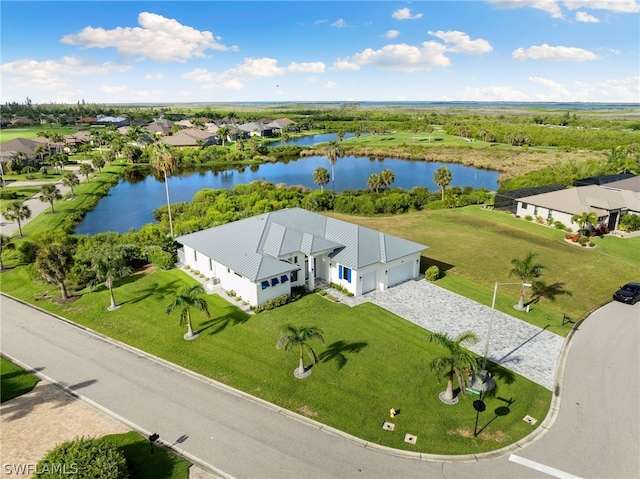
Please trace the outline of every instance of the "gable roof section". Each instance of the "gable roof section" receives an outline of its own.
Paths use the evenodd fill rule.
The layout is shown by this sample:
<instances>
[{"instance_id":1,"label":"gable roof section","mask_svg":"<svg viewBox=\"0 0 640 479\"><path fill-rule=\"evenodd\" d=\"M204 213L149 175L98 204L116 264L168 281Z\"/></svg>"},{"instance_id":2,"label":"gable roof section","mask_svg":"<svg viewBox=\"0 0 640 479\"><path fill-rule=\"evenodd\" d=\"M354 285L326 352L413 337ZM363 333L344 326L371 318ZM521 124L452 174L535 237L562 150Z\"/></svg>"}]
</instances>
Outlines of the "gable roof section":
<instances>
[{"instance_id":1,"label":"gable roof section","mask_svg":"<svg viewBox=\"0 0 640 479\"><path fill-rule=\"evenodd\" d=\"M424 250L426 246L354 224L328 217L299 208L290 208L264 214L179 237L175 240L194 249L253 281L300 269L282 259L299 252L309 255L327 254L335 261L355 270L379 262L385 263Z\"/></svg>"}]
</instances>

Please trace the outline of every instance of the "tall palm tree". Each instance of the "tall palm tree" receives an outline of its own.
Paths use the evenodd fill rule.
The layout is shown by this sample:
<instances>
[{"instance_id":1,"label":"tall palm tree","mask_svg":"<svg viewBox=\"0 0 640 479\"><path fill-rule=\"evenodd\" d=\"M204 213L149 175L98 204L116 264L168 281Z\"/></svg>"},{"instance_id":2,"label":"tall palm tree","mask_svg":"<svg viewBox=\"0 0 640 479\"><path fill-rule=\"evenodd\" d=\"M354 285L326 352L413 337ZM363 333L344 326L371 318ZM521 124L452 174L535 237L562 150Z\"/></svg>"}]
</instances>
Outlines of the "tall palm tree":
<instances>
[{"instance_id":1,"label":"tall palm tree","mask_svg":"<svg viewBox=\"0 0 640 479\"><path fill-rule=\"evenodd\" d=\"M368 177L367 181L367 185L370 189L375 191L377 193L379 189L382 184L382 181L380 175L375 173L373 173Z\"/></svg>"},{"instance_id":2,"label":"tall palm tree","mask_svg":"<svg viewBox=\"0 0 640 479\"><path fill-rule=\"evenodd\" d=\"M450 170L446 167L442 166L435 171L434 176L434 182L441 188L442 196L442 200L444 200L444 196L446 187L451 183L452 179L452 175Z\"/></svg>"},{"instance_id":3,"label":"tall palm tree","mask_svg":"<svg viewBox=\"0 0 640 479\"><path fill-rule=\"evenodd\" d=\"M39 199L43 202L49 202L51 206L51 212L55 214L54 207L54 202L62 198L62 196L60 192L55 185L50 183L51 184L46 184L41 187Z\"/></svg>"},{"instance_id":4,"label":"tall palm tree","mask_svg":"<svg viewBox=\"0 0 640 479\"><path fill-rule=\"evenodd\" d=\"M91 161L92 166L100 172L101 170L105 165L105 161L102 157L98 156L94 157Z\"/></svg>"},{"instance_id":5,"label":"tall palm tree","mask_svg":"<svg viewBox=\"0 0 640 479\"><path fill-rule=\"evenodd\" d=\"M3 271L2 255L5 250L13 249L16 247L15 246L12 242L12 238L9 236L2 234L0 234L0 271Z\"/></svg>"},{"instance_id":6,"label":"tall palm tree","mask_svg":"<svg viewBox=\"0 0 640 479\"><path fill-rule=\"evenodd\" d=\"M65 186L70 188L71 190L72 195L75 196L74 187L78 185L80 181L74 172L69 171L63 176L62 180L62 184Z\"/></svg>"},{"instance_id":7,"label":"tall palm tree","mask_svg":"<svg viewBox=\"0 0 640 479\"><path fill-rule=\"evenodd\" d=\"M113 291L113 284L116 279L132 274L132 269L127 265L122 251L111 245L105 245L105 247L93 252L91 260L91 269L95 274L95 281L105 284L109 291L110 295L110 305L107 309L112 312L121 306L116 303Z\"/></svg>"},{"instance_id":8,"label":"tall palm tree","mask_svg":"<svg viewBox=\"0 0 640 479\"><path fill-rule=\"evenodd\" d=\"M583 212L580 214L576 214L571 217L571 223L575 223L579 225L580 228L579 231L582 235L586 234L588 230L588 225L595 226L598 218L596 212Z\"/></svg>"},{"instance_id":9,"label":"tall palm tree","mask_svg":"<svg viewBox=\"0 0 640 479\"><path fill-rule=\"evenodd\" d=\"M67 301L68 297L65 280L72 267L74 262L72 252L68 245L64 245L59 243L49 243L39 246L37 254L35 264L37 270L47 281L58 283L61 290L62 299Z\"/></svg>"},{"instance_id":10,"label":"tall palm tree","mask_svg":"<svg viewBox=\"0 0 640 479\"><path fill-rule=\"evenodd\" d=\"M385 189L389 189L391 184L395 181L395 176L394 172L390 169L386 169L380 172L380 179L385 188Z\"/></svg>"},{"instance_id":11,"label":"tall palm tree","mask_svg":"<svg viewBox=\"0 0 640 479\"><path fill-rule=\"evenodd\" d=\"M150 164L158 173L162 173L164 177L168 210L168 214L170 229L170 234L173 239L174 236L173 225L172 220L169 191L168 176L173 172L177 165L177 157L173 149L167 143L159 143L153 146Z\"/></svg>"},{"instance_id":12,"label":"tall palm tree","mask_svg":"<svg viewBox=\"0 0 640 479\"><path fill-rule=\"evenodd\" d=\"M230 129L226 126L222 126L218 129L217 133L218 137L222 140L222 146L225 146L226 142L227 139L230 134Z\"/></svg>"},{"instance_id":13,"label":"tall palm tree","mask_svg":"<svg viewBox=\"0 0 640 479\"><path fill-rule=\"evenodd\" d=\"M344 155L344 152L337 142L333 141L334 142L330 142L324 152L331 166L331 172L332 190L335 195L335 176L334 167L338 159Z\"/></svg>"},{"instance_id":14,"label":"tall palm tree","mask_svg":"<svg viewBox=\"0 0 640 479\"><path fill-rule=\"evenodd\" d=\"M431 370L434 371L439 378L445 374L447 377L447 389L439 395L441 401L447 404L454 404L458 402L458 398L453 395L453 378L456 376L461 393L464 397L465 391L465 378L462 373L471 373L477 368L477 360L473 353L464 348L477 343L478 339L475 333L471 331L465 331L453 339L446 333L431 333L428 337L428 341L442 345L447 351L446 355L436 357L431 361L430 366Z\"/></svg>"},{"instance_id":15,"label":"tall palm tree","mask_svg":"<svg viewBox=\"0 0 640 479\"><path fill-rule=\"evenodd\" d=\"M325 191L324 190L324 186L329 182L329 173L324 167L319 167L314 171L312 175L314 183L318 184L321 188L321 192Z\"/></svg>"},{"instance_id":16,"label":"tall palm tree","mask_svg":"<svg viewBox=\"0 0 640 479\"><path fill-rule=\"evenodd\" d=\"M191 319L191 307L195 308L203 312L207 319L210 317L208 306L205 300L198 296L204 292L202 286L197 285L184 288L176 294L174 301L166 309L167 316L175 309L182 308L179 316L180 325L187 324L188 331L183 337L187 340L195 339L199 333L193 331Z\"/></svg>"},{"instance_id":17,"label":"tall palm tree","mask_svg":"<svg viewBox=\"0 0 640 479\"><path fill-rule=\"evenodd\" d=\"M47 148L43 145L37 145L34 150L34 154L39 156L40 158L40 162L43 163L44 161L44 153L48 152L47 151Z\"/></svg>"},{"instance_id":18,"label":"tall palm tree","mask_svg":"<svg viewBox=\"0 0 640 479\"><path fill-rule=\"evenodd\" d=\"M512 268L509 274L510 277L516 276L518 278L523 282L522 285L519 300L516 308L520 310L524 309L525 287L525 283L532 283L533 279L540 277L547 266L539 263L535 263L534 260L537 254L530 251L527 254L524 259L515 258L511 260Z\"/></svg>"},{"instance_id":19,"label":"tall palm tree","mask_svg":"<svg viewBox=\"0 0 640 479\"><path fill-rule=\"evenodd\" d=\"M4 216L7 220L12 221L16 221L18 225L20 238L24 236L21 229L21 221L27 219L31 217L31 212L28 206L18 201L8 204Z\"/></svg>"},{"instance_id":20,"label":"tall palm tree","mask_svg":"<svg viewBox=\"0 0 640 479\"><path fill-rule=\"evenodd\" d=\"M306 377L312 370L305 370L304 361L305 350L312 360L314 365L317 361L317 357L314 350L308 343L312 340L318 340L324 345L324 339L322 331L316 327L310 327L302 326L298 328L290 325L286 325L279 339L276 344L276 349L283 349L288 352L297 345L299 349L299 367L294 371L294 375L299 378Z\"/></svg>"},{"instance_id":21,"label":"tall palm tree","mask_svg":"<svg viewBox=\"0 0 640 479\"><path fill-rule=\"evenodd\" d=\"M92 167L92 166L87 163L82 163L79 167L79 173L85 176L87 181L89 181L89 175L94 171Z\"/></svg>"}]
</instances>

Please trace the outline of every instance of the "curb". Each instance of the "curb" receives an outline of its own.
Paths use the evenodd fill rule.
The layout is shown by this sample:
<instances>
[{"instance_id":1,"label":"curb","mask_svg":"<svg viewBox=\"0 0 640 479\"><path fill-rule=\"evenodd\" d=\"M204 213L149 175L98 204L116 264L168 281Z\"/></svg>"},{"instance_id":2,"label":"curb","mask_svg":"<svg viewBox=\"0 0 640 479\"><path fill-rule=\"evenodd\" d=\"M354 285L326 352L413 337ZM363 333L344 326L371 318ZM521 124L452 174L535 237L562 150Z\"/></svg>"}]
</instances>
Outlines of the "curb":
<instances>
[{"instance_id":1,"label":"curb","mask_svg":"<svg viewBox=\"0 0 640 479\"><path fill-rule=\"evenodd\" d=\"M114 339L22 300L0 291L0 296L4 296L83 331L115 346L144 357L161 365L234 395L253 402L261 406L359 446L392 456L427 462L474 462L501 457L519 450L543 436L551 427L557 418L559 412L561 384L571 342L579 326L586 317L575 324L565 339L558 362L551 405L545 418L538 427L528 435L514 443L493 451L483 453L463 455L441 455L399 450L367 441L261 399L197 373ZM17 361L17 364L37 376L48 381L70 396L77 398L94 408L112 417L143 435L150 435L150 433L89 399L46 376ZM185 452L175 449L172 445L160 440L161 445L224 479L232 479L233 477L209 464Z\"/></svg>"}]
</instances>

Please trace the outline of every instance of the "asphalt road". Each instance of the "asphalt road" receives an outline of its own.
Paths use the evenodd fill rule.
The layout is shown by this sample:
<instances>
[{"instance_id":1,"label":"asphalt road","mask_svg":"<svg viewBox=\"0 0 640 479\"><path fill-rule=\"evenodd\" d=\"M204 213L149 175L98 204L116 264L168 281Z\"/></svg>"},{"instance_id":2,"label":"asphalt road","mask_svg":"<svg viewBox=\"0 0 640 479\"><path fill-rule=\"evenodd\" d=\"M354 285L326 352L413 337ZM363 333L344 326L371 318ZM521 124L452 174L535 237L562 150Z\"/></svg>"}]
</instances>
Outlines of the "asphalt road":
<instances>
[{"instance_id":1,"label":"asphalt road","mask_svg":"<svg viewBox=\"0 0 640 479\"><path fill-rule=\"evenodd\" d=\"M223 475L241 478L435 478L522 478L551 477L539 469L554 468L555 477L614 478L639 478L640 361L638 344L640 336L640 304L632 307L613 303L596 312L581 324L571 343L561 388L560 412L555 421L546 421L552 428L535 439L491 456L463 461L433 457L407 458L343 435L323 426L149 357L132 349L118 345L2 295L0 304L2 352L67 387L85 400L111 413L127 424L142 432L157 432L163 440L201 464L209 465Z\"/></svg>"}]
</instances>

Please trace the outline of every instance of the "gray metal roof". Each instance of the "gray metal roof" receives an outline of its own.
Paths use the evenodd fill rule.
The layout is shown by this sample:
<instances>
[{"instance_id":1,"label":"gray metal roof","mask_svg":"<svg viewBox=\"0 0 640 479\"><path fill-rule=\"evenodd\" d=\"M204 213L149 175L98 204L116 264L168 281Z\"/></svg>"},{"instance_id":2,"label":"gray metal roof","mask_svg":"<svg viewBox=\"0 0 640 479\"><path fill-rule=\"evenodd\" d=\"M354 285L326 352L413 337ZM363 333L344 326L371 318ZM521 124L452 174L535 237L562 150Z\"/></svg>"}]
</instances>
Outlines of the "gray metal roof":
<instances>
[{"instance_id":1,"label":"gray metal roof","mask_svg":"<svg viewBox=\"0 0 640 479\"><path fill-rule=\"evenodd\" d=\"M179 237L175 240L194 249L253 281L257 281L295 270L299 267L282 260L299 251L307 255L327 254L335 261L345 266L356 270L378 262L386 263L410 254L423 251L427 246L347 222L331 218L299 208L289 208L241 220Z\"/></svg>"}]
</instances>

